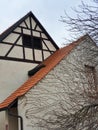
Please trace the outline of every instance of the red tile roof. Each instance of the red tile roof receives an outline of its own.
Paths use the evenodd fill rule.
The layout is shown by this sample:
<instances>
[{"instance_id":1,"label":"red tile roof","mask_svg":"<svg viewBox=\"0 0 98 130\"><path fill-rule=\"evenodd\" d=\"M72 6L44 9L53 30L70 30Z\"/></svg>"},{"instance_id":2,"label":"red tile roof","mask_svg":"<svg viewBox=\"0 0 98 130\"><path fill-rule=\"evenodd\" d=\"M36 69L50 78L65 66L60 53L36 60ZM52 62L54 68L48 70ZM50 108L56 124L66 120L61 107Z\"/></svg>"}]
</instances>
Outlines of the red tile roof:
<instances>
[{"instance_id":1,"label":"red tile roof","mask_svg":"<svg viewBox=\"0 0 98 130\"><path fill-rule=\"evenodd\" d=\"M45 77L45 75L47 75L58 63L72 51L75 47L76 46L84 40L87 35L86 35L82 37L81 38L65 47L62 48L58 50L52 55L46 59L43 63L44 65L45 63L45 67L38 71L35 75L30 78L20 87L8 97L0 104L0 109L4 109L8 107L14 100L28 92L33 86L34 88L34 84L35 86L41 79Z\"/></svg>"}]
</instances>

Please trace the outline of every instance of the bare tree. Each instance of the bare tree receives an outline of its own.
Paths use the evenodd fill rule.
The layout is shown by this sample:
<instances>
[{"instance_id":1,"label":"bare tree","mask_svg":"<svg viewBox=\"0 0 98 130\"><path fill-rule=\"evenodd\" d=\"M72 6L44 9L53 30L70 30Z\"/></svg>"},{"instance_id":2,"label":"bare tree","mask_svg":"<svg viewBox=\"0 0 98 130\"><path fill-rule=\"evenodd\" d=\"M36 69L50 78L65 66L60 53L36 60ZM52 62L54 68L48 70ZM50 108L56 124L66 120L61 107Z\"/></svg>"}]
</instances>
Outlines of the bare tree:
<instances>
[{"instance_id":1,"label":"bare tree","mask_svg":"<svg viewBox=\"0 0 98 130\"><path fill-rule=\"evenodd\" d=\"M74 38L78 38L76 36L80 37L78 36L83 35L87 33L93 38L96 43L98 43L98 0L94 0L93 3L94 1L94 5L85 4L82 0L81 5L78 6L78 9L73 9L73 10L76 15L71 16L67 13L65 11L65 16L63 16L61 17L61 21L64 23L66 28L71 36L72 36L72 41ZM71 41L68 39L67 39L67 40Z\"/></svg>"}]
</instances>

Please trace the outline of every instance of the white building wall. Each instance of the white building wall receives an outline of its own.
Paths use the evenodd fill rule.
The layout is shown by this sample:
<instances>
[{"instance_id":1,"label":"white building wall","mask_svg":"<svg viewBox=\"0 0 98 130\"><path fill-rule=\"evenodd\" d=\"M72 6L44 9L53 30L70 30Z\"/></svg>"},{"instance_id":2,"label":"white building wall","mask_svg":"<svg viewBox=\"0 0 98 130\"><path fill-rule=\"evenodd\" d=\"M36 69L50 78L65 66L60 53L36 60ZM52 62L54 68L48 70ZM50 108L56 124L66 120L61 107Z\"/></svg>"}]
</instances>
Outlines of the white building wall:
<instances>
[{"instance_id":1,"label":"white building wall","mask_svg":"<svg viewBox=\"0 0 98 130\"><path fill-rule=\"evenodd\" d=\"M80 104L84 104L82 103L84 102L82 96L78 93L83 93L83 89L85 86L85 88L89 87L87 77L85 71L85 65L96 66L98 63L98 47L95 46L91 41L87 40L88 41L82 42L65 58L50 72L49 72L47 76L43 79L23 96L18 100L18 106L19 116L20 114L23 118L24 126L24 130L49 130L48 126L47 128L47 123L46 123L43 121L49 119L51 120L56 117L53 116L53 111L57 111L58 112L62 111L62 106L71 112L71 107L75 105L75 101L77 98L77 96L79 96L78 98L79 104L79 108L75 108L74 106L73 110L76 110L80 108ZM96 68L97 76L98 74L98 65ZM75 96L74 98L71 98L71 97L74 92ZM52 126L50 127L56 128L58 127L56 126ZM72 91L73 93L70 92ZM71 101L71 105L70 103Z\"/></svg>"},{"instance_id":2,"label":"white building wall","mask_svg":"<svg viewBox=\"0 0 98 130\"><path fill-rule=\"evenodd\" d=\"M1 89L0 94L0 102L1 102L13 92L23 84L28 78L28 71L32 69L32 68L36 66L35 64L29 63L20 62L10 61L4 60L0 60L0 91Z\"/></svg>"},{"instance_id":3,"label":"white building wall","mask_svg":"<svg viewBox=\"0 0 98 130\"><path fill-rule=\"evenodd\" d=\"M0 130L5 130L6 126L7 128L8 123L6 119L5 112L5 111L1 112L0 113Z\"/></svg>"}]
</instances>

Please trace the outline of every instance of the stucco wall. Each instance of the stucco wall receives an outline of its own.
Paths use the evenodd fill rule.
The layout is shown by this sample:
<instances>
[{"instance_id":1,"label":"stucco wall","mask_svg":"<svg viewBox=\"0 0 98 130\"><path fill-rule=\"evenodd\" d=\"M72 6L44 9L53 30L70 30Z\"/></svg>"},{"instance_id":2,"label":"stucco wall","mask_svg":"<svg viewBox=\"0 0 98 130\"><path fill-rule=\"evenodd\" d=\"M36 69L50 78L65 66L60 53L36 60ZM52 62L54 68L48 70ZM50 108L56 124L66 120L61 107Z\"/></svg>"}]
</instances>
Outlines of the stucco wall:
<instances>
[{"instance_id":1,"label":"stucco wall","mask_svg":"<svg viewBox=\"0 0 98 130\"><path fill-rule=\"evenodd\" d=\"M5 130L6 126L7 124L8 126L8 123L5 115L5 111L1 112L0 113L0 130Z\"/></svg>"},{"instance_id":2,"label":"stucco wall","mask_svg":"<svg viewBox=\"0 0 98 130\"><path fill-rule=\"evenodd\" d=\"M0 102L1 102L7 97L21 85L28 79L28 71L34 67L35 65L31 63L24 63L12 61L0 60L0 91L1 89L0 94Z\"/></svg>"},{"instance_id":3,"label":"stucco wall","mask_svg":"<svg viewBox=\"0 0 98 130\"><path fill-rule=\"evenodd\" d=\"M44 121L48 119L51 120L56 117L53 114L54 111L58 111L59 112L63 110L62 108L65 108L71 112L72 111L71 109L73 105L73 111L75 111L80 108L80 105L86 103L88 103L88 101L83 101L83 94L81 97L81 93L83 93L83 88L88 88L89 86L87 76L85 72L85 65L96 66L98 63L98 48L92 42L87 39L87 41L82 42L65 58L43 79L33 88L18 100L18 105L19 116L20 114L23 118L24 124L24 130L49 130L49 129L46 122ZM79 107L75 108L75 101L78 99ZM98 74L98 65L96 68L97 76ZM57 127L57 126L53 125L55 126L50 126L54 128L53 129ZM74 93L74 98L73 96Z\"/></svg>"}]
</instances>

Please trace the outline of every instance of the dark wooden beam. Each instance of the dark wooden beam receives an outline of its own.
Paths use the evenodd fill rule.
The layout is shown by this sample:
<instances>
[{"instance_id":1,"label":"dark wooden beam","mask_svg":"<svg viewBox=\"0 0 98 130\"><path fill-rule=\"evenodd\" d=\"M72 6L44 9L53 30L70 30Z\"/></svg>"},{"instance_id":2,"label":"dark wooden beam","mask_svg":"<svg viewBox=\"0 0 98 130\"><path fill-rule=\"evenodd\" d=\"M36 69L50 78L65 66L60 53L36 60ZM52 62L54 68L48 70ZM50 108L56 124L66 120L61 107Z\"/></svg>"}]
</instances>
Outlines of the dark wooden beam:
<instances>
[{"instance_id":1,"label":"dark wooden beam","mask_svg":"<svg viewBox=\"0 0 98 130\"><path fill-rule=\"evenodd\" d=\"M0 56L0 60L6 60L15 61L22 62L33 63L38 64L42 62L40 61L30 60L26 59L22 59L9 57Z\"/></svg>"}]
</instances>

